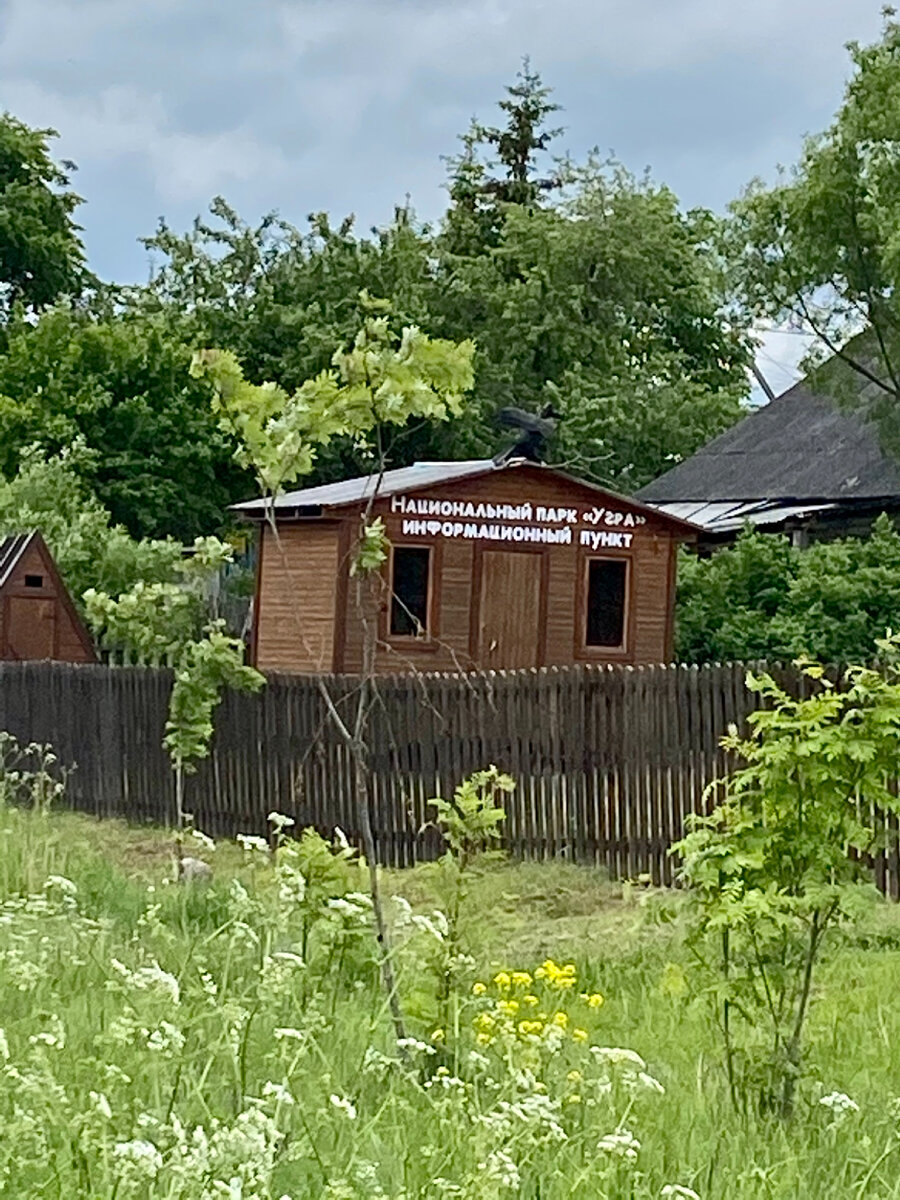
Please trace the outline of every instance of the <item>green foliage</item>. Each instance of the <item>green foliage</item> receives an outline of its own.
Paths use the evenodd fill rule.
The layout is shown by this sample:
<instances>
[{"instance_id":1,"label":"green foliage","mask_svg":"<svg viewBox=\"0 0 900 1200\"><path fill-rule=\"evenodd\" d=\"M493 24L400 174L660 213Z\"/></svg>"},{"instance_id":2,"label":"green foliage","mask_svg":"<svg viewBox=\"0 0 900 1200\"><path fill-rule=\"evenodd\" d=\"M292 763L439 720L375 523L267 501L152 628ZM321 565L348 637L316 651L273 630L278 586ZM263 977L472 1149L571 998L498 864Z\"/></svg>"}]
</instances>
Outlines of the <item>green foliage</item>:
<instances>
[{"instance_id":1,"label":"green foliage","mask_svg":"<svg viewBox=\"0 0 900 1200\"><path fill-rule=\"evenodd\" d=\"M16 533L33 529L40 529L77 604L90 587L117 597L138 584L173 583L181 576L182 547L174 540L133 539L122 526L114 524L110 515L84 483L83 474L91 469L83 463L91 456L82 443L49 457L34 448L24 451L19 472L10 481L0 479L0 534Z\"/></svg>"},{"instance_id":2,"label":"green foliage","mask_svg":"<svg viewBox=\"0 0 900 1200\"><path fill-rule=\"evenodd\" d=\"M499 827L506 815L500 803L503 795L512 793L516 786L511 777L492 766L470 776L458 785L450 801L439 797L430 800L429 805L434 808L438 826L448 846L450 855L463 865L472 855L495 846L499 839Z\"/></svg>"},{"instance_id":3,"label":"green foliage","mask_svg":"<svg viewBox=\"0 0 900 1200\"><path fill-rule=\"evenodd\" d=\"M70 770L59 765L57 756L50 744L32 743L23 745L7 731L0 730L0 807L15 804L27 807L39 814L46 815L53 803L62 797Z\"/></svg>"},{"instance_id":4,"label":"green foliage","mask_svg":"<svg viewBox=\"0 0 900 1200\"><path fill-rule=\"evenodd\" d=\"M98 301L92 310L62 304L44 313L36 324L22 319L9 324L0 361L0 473L12 479L28 446L37 445L50 456L81 440L89 452L72 462L88 489L134 537L173 536L185 542L222 528L227 504L244 498L253 485L233 461L234 443L221 432L209 411L207 387L190 376L190 330L183 324L168 322L158 315L135 314Z\"/></svg>"},{"instance_id":5,"label":"green foliage","mask_svg":"<svg viewBox=\"0 0 900 1200\"><path fill-rule=\"evenodd\" d=\"M670 190L632 176L618 164L594 161L541 175L537 164L552 134L542 123L554 107L538 77L527 71L504 104L507 128L478 127L469 133L463 158L451 162L451 206L437 231L417 225L409 210L398 210L392 224L368 238L356 235L349 220L336 228L320 213L306 235L269 217L257 229L246 226L222 200L212 206L216 221L200 222L183 238L163 226L149 245L164 261L150 289L131 302L190 328L195 341L232 351L253 384L272 379L287 395L332 366L334 345L349 343L360 326L359 292L387 297L400 325L416 326L432 337L477 343L472 403L447 422L421 413L384 431L383 451L394 467L419 458L457 458L495 452L500 441L494 415L511 402L535 410L551 400L565 414L554 458L591 477L624 488L639 487L739 417L749 358L745 329L724 307L725 287L717 221L707 212L683 213ZM371 463L348 436L337 435L317 451L311 477L317 481L367 470Z\"/></svg>"},{"instance_id":6,"label":"green foliage","mask_svg":"<svg viewBox=\"0 0 900 1200\"><path fill-rule=\"evenodd\" d=\"M733 545L703 559L683 553L679 565L677 613L677 657L688 662L773 660L786 662L804 653L825 661L844 662L866 659L876 638L896 624L900 598L900 537L889 517L881 515L868 538L850 538L814 544L802 551L793 548L785 537L745 530Z\"/></svg>"},{"instance_id":7,"label":"green foliage","mask_svg":"<svg viewBox=\"0 0 900 1200\"><path fill-rule=\"evenodd\" d=\"M36 310L53 303L61 294L76 294L86 281L83 246L72 214L82 200L68 188L71 164L65 164L65 169L52 162L47 142L57 134L51 129L32 129L8 113L0 112L0 318L8 317L16 304Z\"/></svg>"},{"instance_id":8,"label":"green foliage","mask_svg":"<svg viewBox=\"0 0 900 1200\"><path fill-rule=\"evenodd\" d=\"M181 553L172 567L173 581L139 581L116 597L90 587L83 596L87 619L99 640L110 650L123 652L135 663L153 663L170 660L179 655L189 640L200 635L201 628L211 614L210 591L223 568L232 561L232 549L227 545L211 537L197 539L187 558Z\"/></svg>"},{"instance_id":9,"label":"green foliage","mask_svg":"<svg viewBox=\"0 0 900 1200\"><path fill-rule=\"evenodd\" d=\"M169 708L164 744L177 771L189 771L196 769L196 763L208 754L213 731L213 715L224 687L256 692L264 685L264 677L254 669L244 664L244 647L240 641L225 634L222 621L209 625L201 638L186 643L177 664Z\"/></svg>"},{"instance_id":10,"label":"green foliage","mask_svg":"<svg viewBox=\"0 0 900 1200\"><path fill-rule=\"evenodd\" d=\"M802 1066L803 1035L824 937L835 922L854 919L866 894L875 895L857 858L879 847L878 812L896 812L899 806L892 788L900 742L900 637L877 642L883 669L848 668L840 688L827 681L820 666L806 665L805 674L815 687L812 695L800 700L784 692L769 675L748 675L748 686L766 705L749 716L750 734L743 738L734 727L722 743L743 763L721 784L721 797L710 815L690 817L690 833L673 849L683 856L682 879L691 887L696 950L709 975L708 994L723 1037L732 1094L736 1102L756 1088L762 1109L789 1114Z\"/></svg>"},{"instance_id":11,"label":"green foliage","mask_svg":"<svg viewBox=\"0 0 900 1200\"><path fill-rule=\"evenodd\" d=\"M256 386L245 381L235 355L213 349L196 354L192 372L211 381L214 391L213 407L222 428L239 438L238 456L243 465L252 466L268 496L311 471L318 448L338 437L353 438L358 444L385 427L403 426L413 417L440 420L461 413L462 395L472 384L472 342L455 345L445 340L429 338L415 327L404 327L399 336L393 332L385 303L362 296L363 307L370 311L349 348L334 351L331 370L323 370L289 395L272 382Z\"/></svg>"},{"instance_id":12,"label":"green foliage","mask_svg":"<svg viewBox=\"0 0 900 1200\"><path fill-rule=\"evenodd\" d=\"M898 280L900 276L900 189L898 185L896 146L900 133L900 28L891 9L886 9L882 38L868 47L851 42L849 49L853 69L842 104L828 130L807 142L801 160L792 173L768 190L757 182L733 208L730 236L738 293L747 310L760 317L781 319L789 315L817 334L820 354L837 355L837 360L813 378L816 386L866 409L878 419L887 444L897 450L896 421L900 359ZM869 331L863 338L847 342L862 329Z\"/></svg>"},{"instance_id":13,"label":"green foliage","mask_svg":"<svg viewBox=\"0 0 900 1200\"><path fill-rule=\"evenodd\" d=\"M435 1021L440 1028L452 1035L451 1047L458 1049L460 1026L459 990L468 968L467 924L473 915L466 910L471 865L475 857L495 849L500 839L499 827L507 816L500 802L504 795L511 794L515 787L513 779L492 766L468 777L457 786L451 799L433 798L428 802L447 848L434 867L436 892L441 902L444 928L431 947L430 964L437 981Z\"/></svg>"}]
</instances>

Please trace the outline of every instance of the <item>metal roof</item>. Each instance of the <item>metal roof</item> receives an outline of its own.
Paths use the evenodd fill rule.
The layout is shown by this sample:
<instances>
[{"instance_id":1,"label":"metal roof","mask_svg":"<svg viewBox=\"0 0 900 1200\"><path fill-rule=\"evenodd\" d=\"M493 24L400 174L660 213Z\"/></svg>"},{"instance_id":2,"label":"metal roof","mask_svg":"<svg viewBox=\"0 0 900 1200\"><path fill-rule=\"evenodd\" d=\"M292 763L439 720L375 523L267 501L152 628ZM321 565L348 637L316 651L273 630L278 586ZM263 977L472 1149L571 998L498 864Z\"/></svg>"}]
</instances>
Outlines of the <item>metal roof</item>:
<instances>
[{"instance_id":1,"label":"metal roof","mask_svg":"<svg viewBox=\"0 0 900 1200\"><path fill-rule=\"evenodd\" d=\"M649 514L654 513L681 526L691 535L700 533L700 527L675 514L666 513L644 501L623 495L596 483L578 478L551 466L524 459L516 459L497 462L491 459L443 462L421 462L408 467L386 471L381 476L367 475L336 483L317 486L285 493L275 499L273 506L275 512L287 517L294 515L320 516L323 508L337 507L358 504L368 499L376 486L379 497L436 486L459 479L523 468L549 472L574 487L601 494ZM233 505L231 509L249 518L263 518L269 502L263 498Z\"/></svg>"},{"instance_id":2,"label":"metal roof","mask_svg":"<svg viewBox=\"0 0 900 1200\"><path fill-rule=\"evenodd\" d=\"M713 503L704 503L696 501L652 504L654 508L665 515L689 521L711 533L738 532L746 523L762 528L779 525L792 519L802 519L818 512L837 509L840 505L830 502L787 505L762 499L747 502L728 501Z\"/></svg>"},{"instance_id":3,"label":"metal roof","mask_svg":"<svg viewBox=\"0 0 900 1200\"><path fill-rule=\"evenodd\" d=\"M386 496L505 468L496 466L491 459L450 462L424 462L408 467L385 471L380 478L376 475L366 475L335 483L316 486L284 493L275 499L273 506L276 511L293 510L301 508L340 506L368 500L376 486L379 496ZM268 502L264 498L233 505L233 510L248 515L261 514L266 510Z\"/></svg>"},{"instance_id":4,"label":"metal roof","mask_svg":"<svg viewBox=\"0 0 900 1200\"><path fill-rule=\"evenodd\" d=\"M13 534L0 539L0 589L5 585L18 562L35 535L32 533Z\"/></svg>"},{"instance_id":5,"label":"metal roof","mask_svg":"<svg viewBox=\"0 0 900 1200\"><path fill-rule=\"evenodd\" d=\"M862 413L845 411L830 397L813 392L803 381L746 417L690 457L636 493L641 500L658 505L693 501L710 503L730 501L757 504L765 500L785 503L858 501L900 497L900 463L883 452L877 429ZM858 394L866 400L864 388Z\"/></svg>"}]
</instances>

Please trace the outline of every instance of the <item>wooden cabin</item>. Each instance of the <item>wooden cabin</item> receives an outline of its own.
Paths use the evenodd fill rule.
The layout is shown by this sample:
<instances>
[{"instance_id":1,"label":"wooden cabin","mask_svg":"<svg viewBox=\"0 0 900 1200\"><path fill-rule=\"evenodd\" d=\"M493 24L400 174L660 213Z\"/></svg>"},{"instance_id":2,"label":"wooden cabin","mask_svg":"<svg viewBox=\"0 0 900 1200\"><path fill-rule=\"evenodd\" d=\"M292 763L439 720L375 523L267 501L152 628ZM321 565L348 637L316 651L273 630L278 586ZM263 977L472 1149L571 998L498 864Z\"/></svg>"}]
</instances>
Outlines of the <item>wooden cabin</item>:
<instances>
[{"instance_id":1,"label":"wooden cabin","mask_svg":"<svg viewBox=\"0 0 900 1200\"><path fill-rule=\"evenodd\" d=\"M96 658L92 641L76 610L42 536L37 531L0 538L0 660L56 660L77 663L94 663Z\"/></svg>"},{"instance_id":2,"label":"wooden cabin","mask_svg":"<svg viewBox=\"0 0 900 1200\"><path fill-rule=\"evenodd\" d=\"M391 547L375 600L379 635L376 668L380 672L524 668L579 663L659 663L672 658L674 591L677 543L695 538L695 526L544 465L517 459L498 466L491 460L422 463L383 474L370 514L383 519ZM285 494L273 503L277 539L265 519L266 501L252 501L234 507L245 517L260 522L252 659L260 669L290 672L359 672L364 628L349 566L360 523L376 483L372 477L364 477Z\"/></svg>"}]
</instances>

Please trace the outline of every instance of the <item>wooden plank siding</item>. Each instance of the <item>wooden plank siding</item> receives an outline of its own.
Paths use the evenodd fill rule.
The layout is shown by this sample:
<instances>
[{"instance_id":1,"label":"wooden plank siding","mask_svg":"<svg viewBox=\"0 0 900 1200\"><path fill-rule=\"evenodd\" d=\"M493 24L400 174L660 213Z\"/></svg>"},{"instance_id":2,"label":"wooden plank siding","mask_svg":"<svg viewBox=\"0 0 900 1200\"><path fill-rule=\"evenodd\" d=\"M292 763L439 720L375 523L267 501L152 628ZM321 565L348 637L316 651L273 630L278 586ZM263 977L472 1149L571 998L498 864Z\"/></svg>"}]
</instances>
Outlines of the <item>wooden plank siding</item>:
<instances>
[{"instance_id":1,"label":"wooden plank siding","mask_svg":"<svg viewBox=\"0 0 900 1200\"><path fill-rule=\"evenodd\" d=\"M28 542L0 590L0 658L13 660L28 659L36 660L47 659L76 663L91 663L97 660L90 637L76 610L48 549L40 536L35 534Z\"/></svg>"},{"instance_id":2,"label":"wooden plank siding","mask_svg":"<svg viewBox=\"0 0 900 1200\"><path fill-rule=\"evenodd\" d=\"M744 688L744 667L635 667L583 666L511 672L381 676L367 734L371 749L372 819L379 859L385 865L404 866L434 858L443 847L429 820L427 801L478 769L493 763L516 778L516 791L505 800L504 847L516 857L575 861L604 867L613 879L645 877L671 885L677 868L667 850L683 833L686 814L708 809L707 786L731 767L718 744L730 721L742 726L758 699ZM62 765L73 768L67 802L88 813L165 824L175 817L172 774L162 743L172 673L164 670L42 663L0 663L0 726L22 742L51 742ZM272 674L260 695L226 693L218 711L212 754L187 781L187 805L199 828L215 836L267 832L267 814L278 810L330 837L338 826L359 845L350 757L328 716L317 677ZM880 886L891 897L900 897L900 860L896 822L888 822L887 848L872 861ZM337 706L351 703L357 679L331 675L324 680ZM777 671L782 684L799 695L806 684L794 667Z\"/></svg>"},{"instance_id":3,"label":"wooden plank siding","mask_svg":"<svg viewBox=\"0 0 900 1200\"><path fill-rule=\"evenodd\" d=\"M283 524L276 539L268 526L262 526L258 562L257 607L254 638L255 660L260 670L276 670L288 663L297 671L330 672L334 665L337 600L340 571L339 550L342 529L340 522Z\"/></svg>"},{"instance_id":4,"label":"wooden plank siding","mask_svg":"<svg viewBox=\"0 0 900 1200\"><path fill-rule=\"evenodd\" d=\"M571 544L513 543L404 532L405 514L397 511L393 499L385 497L374 504L374 515L383 518L391 545L428 545L432 550L432 624L427 638L389 636L390 574L386 565L374 598L379 631L376 670L380 673L514 668L531 661L536 667L591 662L637 665L669 661L672 657L675 549L685 534L664 517L640 510L640 524L630 528L631 547L593 550L579 544L580 526L571 526ZM255 644L258 667L283 671L361 670L363 630L356 590L349 582L349 548L359 520L359 509L327 509L322 519L281 520L281 552L275 548L270 530L264 529L258 572ZM521 648L512 644L506 660L483 652L480 634L485 555L540 553L545 561L536 605L540 621L538 656L523 658ZM601 503L605 494L547 469L535 467L458 480L415 491L415 497L498 505L591 508ZM592 649L584 645L585 616L583 599L588 561L593 557L622 557L630 561L628 637L623 650ZM637 516L639 508L618 497L607 496L609 507ZM512 558L506 560L507 585L497 582L507 592L521 575Z\"/></svg>"}]
</instances>

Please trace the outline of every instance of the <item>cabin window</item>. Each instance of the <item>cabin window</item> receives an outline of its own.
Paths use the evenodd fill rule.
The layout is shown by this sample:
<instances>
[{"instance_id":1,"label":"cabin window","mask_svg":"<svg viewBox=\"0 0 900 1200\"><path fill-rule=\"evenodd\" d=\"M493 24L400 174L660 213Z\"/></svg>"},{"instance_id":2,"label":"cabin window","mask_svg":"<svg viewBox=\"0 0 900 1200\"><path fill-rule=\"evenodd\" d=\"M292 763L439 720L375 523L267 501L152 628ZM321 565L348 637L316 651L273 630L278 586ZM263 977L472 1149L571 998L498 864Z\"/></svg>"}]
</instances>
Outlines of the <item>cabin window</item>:
<instances>
[{"instance_id":1,"label":"cabin window","mask_svg":"<svg viewBox=\"0 0 900 1200\"><path fill-rule=\"evenodd\" d=\"M430 565L431 550L425 547L395 546L392 553L391 605L390 614L390 635L397 637L425 637L429 634Z\"/></svg>"},{"instance_id":2,"label":"cabin window","mask_svg":"<svg viewBox=\"0 0 900 1200\"><path fill-rule=\"evenodd\" d=\"M32 588L43 588L44 579L42 575L26 574L24 580L25 587Z\"/></svg>"},{"instance_id":3,"label":"cabin window","mask_svg":"<svg viewBox=\"0 0 900 1200\"><path fill-rule=\"evenodd\" d=\"M629 565L627 559L617 558L590 559L587 564L585 632L585 645L592 648L624 649Z\"/></svg>"}]
</instances>

